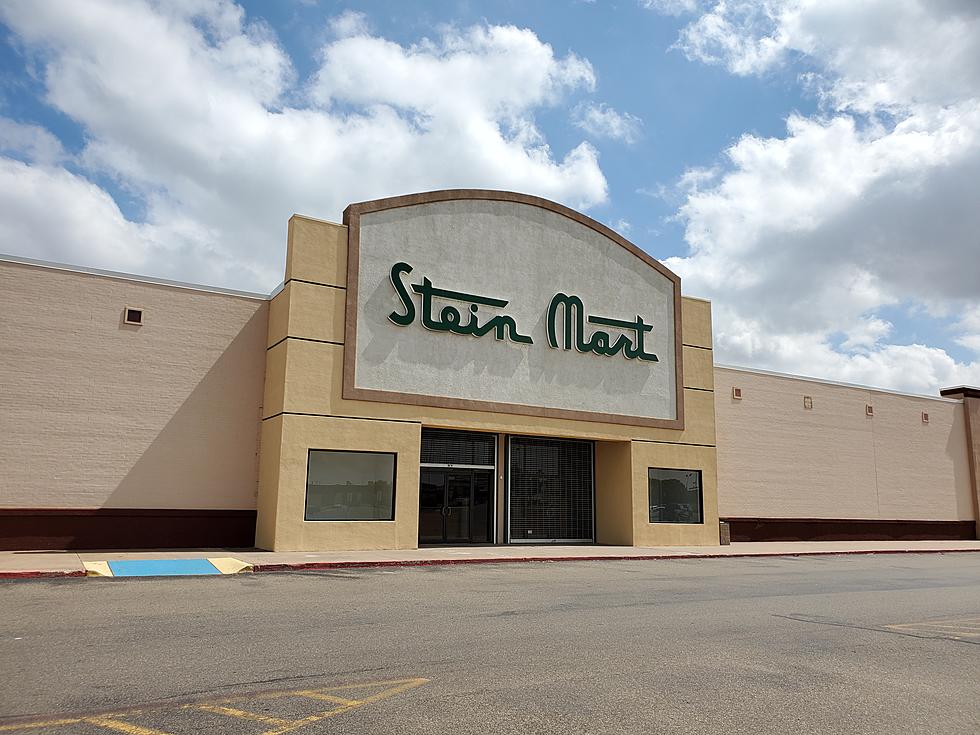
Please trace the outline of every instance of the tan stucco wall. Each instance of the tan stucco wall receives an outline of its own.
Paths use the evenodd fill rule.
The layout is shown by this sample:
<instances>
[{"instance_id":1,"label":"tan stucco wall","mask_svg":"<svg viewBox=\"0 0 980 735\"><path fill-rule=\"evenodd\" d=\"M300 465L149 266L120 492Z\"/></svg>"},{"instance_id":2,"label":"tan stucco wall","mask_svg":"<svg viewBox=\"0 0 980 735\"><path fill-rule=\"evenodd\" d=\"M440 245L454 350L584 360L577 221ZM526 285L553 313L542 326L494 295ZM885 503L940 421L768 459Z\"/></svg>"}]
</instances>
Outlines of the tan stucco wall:
<instances>
[{"instance_id":1,"label":"tan stucco wall","mask_svg":"<svg viewBox=\"0 0 980 735\"><path fill-rule=\"evenodd\" d=\"M966 415L969 461L972 479L972 497L976 523L977 538L980 538L980 398L973 396L964 399L964 410Z\"/></svg>"},{"instance_id":2,"label":"tan stucco wall","mask_svg":"<svg viewBox=\"0 0 980 735\"><path fill-rule=\"evenodd\" d=\"M523 435L539 435L597 440L597 533L600 543L630 543L630 537L649 539L669 538L671 543L717 544L718 534L715 490L713 368L709 302L686 298L682 299L685 426L683 431L607 423L342 399L343 331L346 283L347 240L345 227L295 215L289 225L286 286L272 302L263 416L268 424L272 417L283 417L281 445L283 474L289 462L294 463L291 477L283 478L266 466L280 462L264 438L259 510L259 545L268 548L393 548L392 544L417 545L418 459L420 430L423 425ZM303 522L302 517L307 451L311 448L339 448L382 451L384 446L399 447L396 521L389 531L383 523ZM646 466L702 469L705 480L705 525L677 527L658 534L647 521ZM275 520L264 517L263 508L276 508ZM632 479L630 498L623 497L623 486ZM297 419L304 418L303 430L290 428ZM264 426L263 437L281 430ZM696 451L676 453L678 446L688 446Z\"/></svg>"},{"instance_id":3,"label":"tan stucco wall","mask_svg":"<svg viewBox=\"0 0 980 735\"><path fill-rule=\"evenodd\" d=\"M95 508L254 509L257 483L258 421L262 398L268 301L0 260L0 508ZM125 306L145 308L144 327L123 324Z\"/></svg>"},{"instance_id":4,"label":"tan stucco wall","mask_svg":"<svg viewBox=\"0 0 980 735\"><path fill-rule=\"evenodd\" d=\"M596 541L601 544L620 545L634 545L634 531L633 488L631 442L613 442L601 441L595 443L594 466L595 473Z\"/></svg>"},{"instance_id":5,"label":"tan stucco wall","mask_svg":"<svg viewBox=\"0 0 980 735\"><path fill-rule=\"evenodd\" d=\"M902 520L969 520L974 518L962 401L904 395L771 374L715 367L715 402L718 440L717 457L719 511L722 518L822 518ZM732 386L742 388L742 400L732 399ZM813 409L804 409L804 396L812 396ZM874 417L865 416L865 405L874 405ZM929 424L923 423L921 413L929 413Z\"/></svg>"},{"instance_id":6,"label":"tan stucco wall","mask_svg":"<svg viewBox=\"0 0 980 735\"><path fill-rule=\"evenodd\" d=\"M266 476L267 464L263 464L263 483L275 483L273 492L267 492L271 487L266 484L259 506L257 545L279 551L292 551L330 548L347 550L416 548L418 543L418 501L420 424L405 422L356 420L337 418L290 415L276 418L275 423L263 436L263 452L268 447L273 458L268 462L270 478ZM359 450L396 453L395 521L304 521L308 453L310 449ZM270 524L266 519L273 506L276 518ZM278 458L278 473L271 465Z\"/></svg>"},{"instance_id":7,"label":"tan stucco wall","mask_svg":"<svg viewBox=\"0 0 980 735\"><path fill-rule=\"evenodd\" d=\"M715 447L663 444L646 441L633 441L632 446L632 470L634 491L633 506L634 544L638 546L689 545L715 545L719 543L716 455ZM703 524L649 523L648 472L649 467L684 469L700 469L702 473L703 511Z\"/></svg>"}]
</instances>

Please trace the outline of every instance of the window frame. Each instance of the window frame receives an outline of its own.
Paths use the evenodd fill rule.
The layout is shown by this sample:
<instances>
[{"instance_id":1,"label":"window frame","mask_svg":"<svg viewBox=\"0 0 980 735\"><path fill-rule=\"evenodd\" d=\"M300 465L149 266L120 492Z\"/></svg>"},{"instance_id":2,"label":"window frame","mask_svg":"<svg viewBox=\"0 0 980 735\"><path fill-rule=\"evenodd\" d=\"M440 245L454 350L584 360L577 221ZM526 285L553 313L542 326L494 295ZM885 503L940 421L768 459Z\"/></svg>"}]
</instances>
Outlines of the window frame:
<instances>
[{"instance_id":1,"label":"window frame","mask_svg":"<svg viewBox=\"0 0 980 735\"><path fill-rule=\"evenodd\" d=\"M391 522L395 521L397 489L398 457L398 452L370 450L331 449L308 448L304 496L304 512L303 521L316 523L323 522L365 523L384 522ZM392 474L391 481L392 485L390 517L362 519L350 518L309 518L309 480L312 455L315 451L319 453L381 455L393 457Z\"/></svg>"},{"instance_id":2,"label":"window frame","mask_svg":"<svg viewBox=\"0 0 980 735\"><path fill-rule=\"evenodd\" d=\"M654 467L648 466L647 479L647 512L648 524L653 525L668 525L672 526L681 525L705 525L704 506L703 470L691 468L665 467ZM654 470L664 470L678 472L693 472L697 474L699 522L656 521L650 519L651 514L650 491L650 472Z\"/></svg>"}]
</instances>

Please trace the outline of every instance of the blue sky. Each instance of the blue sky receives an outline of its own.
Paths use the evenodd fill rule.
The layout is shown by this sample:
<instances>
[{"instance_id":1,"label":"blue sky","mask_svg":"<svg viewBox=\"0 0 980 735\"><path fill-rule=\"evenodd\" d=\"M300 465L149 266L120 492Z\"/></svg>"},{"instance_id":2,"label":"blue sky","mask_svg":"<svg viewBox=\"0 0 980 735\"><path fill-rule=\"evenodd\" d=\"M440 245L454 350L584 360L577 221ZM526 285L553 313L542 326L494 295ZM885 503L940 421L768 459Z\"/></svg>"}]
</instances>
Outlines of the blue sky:
<instances>
[{"instance_id":1,"label":"blue sky","mask_svg":"<svg viewBox=\"0 0 980 735\"><path fill-rule=\"evenodd\" d=\"M713 300L717 361L928 393L950 383L980 383L980 221L973 184L980 176L980 6L970 0L622 0L618 2L244 2L206 0L63 3L12 0L1 8L0 81L0 252L244 289L270 291L281 276L286 218L295 211L336 221L348 202L426 189L466 186L522 190L561 201L607 223L682 275L685 293Z\"/></svg>"}]
</instances>

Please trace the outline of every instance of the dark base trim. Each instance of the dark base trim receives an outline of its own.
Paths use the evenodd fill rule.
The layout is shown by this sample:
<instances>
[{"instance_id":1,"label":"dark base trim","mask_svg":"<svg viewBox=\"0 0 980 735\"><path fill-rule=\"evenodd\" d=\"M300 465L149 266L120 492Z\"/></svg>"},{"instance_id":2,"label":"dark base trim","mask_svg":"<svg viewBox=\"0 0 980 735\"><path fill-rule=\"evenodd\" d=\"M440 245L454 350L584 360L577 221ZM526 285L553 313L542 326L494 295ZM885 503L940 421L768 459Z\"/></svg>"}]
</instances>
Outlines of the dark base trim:
<instances>
[{"instance_id":1,"label":"dark base trim","mask_svg":"<svg viewBox=\"0 0 980 735\"><path fill-rule=\"evenodd\" d=\"M977 538L977 529L974 521L871 520L850 519L723 518L729 525L732 542L758 541L826 541L849 540L972 540Z\"/></svg>"},{"instance_id":2,"label":"dark base trim","mask_svg":"<svg viewBox=\"0 0 980 735\"><path fill-rule=\"evenodd\" d=\"M0 550L85 550L183 548L249 548L255 545L256 510L143 509L103 509L0 509Z\"/></svg>"}]
</instances>

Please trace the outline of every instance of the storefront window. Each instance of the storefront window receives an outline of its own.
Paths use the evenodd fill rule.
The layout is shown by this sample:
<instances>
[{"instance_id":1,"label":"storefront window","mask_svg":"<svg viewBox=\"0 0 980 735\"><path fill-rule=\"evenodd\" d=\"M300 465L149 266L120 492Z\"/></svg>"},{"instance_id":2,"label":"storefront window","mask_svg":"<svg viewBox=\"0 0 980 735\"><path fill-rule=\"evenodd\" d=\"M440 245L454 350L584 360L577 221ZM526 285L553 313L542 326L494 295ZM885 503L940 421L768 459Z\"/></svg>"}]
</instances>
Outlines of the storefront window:
<instances>
[{"instance_id":1,"label":"storefront window","mask_svg":"<svg viewBox=\"0 0 980 735\"><path fill-rule=\"evenodd\" d=\"M649 523L684 523L697 524L703 522L702 505L701 471L696 470L666 469L648 468L649 503Z\"/></svg>"},{"instance_id":2,"label":"storefront window","mask_svg":"<svg viewBox=\"0 0 980 735\"><path fill-rule=\"evenodd\" d=\"M329 450L309 450L305 521L332 520L394 520L395 453L333 451Z\"/></svg>"}]
</instances>

